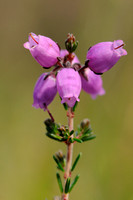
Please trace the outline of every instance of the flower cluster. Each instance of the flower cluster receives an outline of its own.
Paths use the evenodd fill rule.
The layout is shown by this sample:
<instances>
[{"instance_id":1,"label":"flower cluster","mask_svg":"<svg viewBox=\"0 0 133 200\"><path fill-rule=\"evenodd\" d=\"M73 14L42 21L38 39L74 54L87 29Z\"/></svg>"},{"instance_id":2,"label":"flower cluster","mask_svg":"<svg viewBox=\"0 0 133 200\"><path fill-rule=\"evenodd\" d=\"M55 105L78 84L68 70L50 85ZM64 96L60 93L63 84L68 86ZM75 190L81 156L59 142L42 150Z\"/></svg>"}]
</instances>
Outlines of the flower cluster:
<instances>
[{"instance_id":1,"label":"flower cluster","mask_svg":"<svg viewBox=\"0 0 133 200\"><path fill-rule=\"evenodd\" d=\"M87 53L85 64L82 66L77 56L73 53L77 47L78 43L73 35L74 34L68 34L68 37L65 43L67 50L61 50L58 44L51 39L47 37L30 33L28 42L24 43L24 47L29 50L31 54L40 65L45 68L49 68L54 66L54 69L50 72L42 74L37 81L34 89L33 100L34 98L33 106L36 108L46 109L48 105L52 102L57 92L61 98L61 103L66 103L69 107L73 107L78 100L79 102L79 96L82 89L89 94L90 94L93 99L97 97L97 95L101 95L105 94L105 90L103 89L103 85L102 81L101 74L107 71L114 66L116 62L120 59L120 57L127 54L126 50L123 49L124 44L122 40L118 40L113 42L102 42L95 45L90 48Z\"/></svg>"}]
</instances>

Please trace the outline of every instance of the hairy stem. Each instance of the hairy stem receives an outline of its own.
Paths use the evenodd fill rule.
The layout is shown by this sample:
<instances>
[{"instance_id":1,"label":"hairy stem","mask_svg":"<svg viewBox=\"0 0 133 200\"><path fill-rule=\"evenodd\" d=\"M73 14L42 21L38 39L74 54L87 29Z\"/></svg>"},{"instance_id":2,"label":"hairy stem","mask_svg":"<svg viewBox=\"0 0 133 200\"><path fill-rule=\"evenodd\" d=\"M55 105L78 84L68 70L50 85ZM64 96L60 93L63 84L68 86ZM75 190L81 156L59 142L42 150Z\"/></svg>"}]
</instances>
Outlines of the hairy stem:
<instances>
[{"instance_id":1,"label":"hairy stem","mask_svg":"<svg viewBox=\"0 0 133 200\"><path fill-rule=\"evenodd\" d=\"M69 143L68 145L67 143L67 156L66 167L64 177L65 183L66 183L67 178L71 176L71 167L72 163L73 147L73 143ZM67 115L68 117L68 123L69 131L72 131L73 129L73 113L71 108L69 108L68 111ZM69 200L69 193L67 193L66 195L64 191L62 198L62 200ZM73 135L70 136L73 137ZM64 185L65 188L65 184Z\"/></svg>"}]
</instances>

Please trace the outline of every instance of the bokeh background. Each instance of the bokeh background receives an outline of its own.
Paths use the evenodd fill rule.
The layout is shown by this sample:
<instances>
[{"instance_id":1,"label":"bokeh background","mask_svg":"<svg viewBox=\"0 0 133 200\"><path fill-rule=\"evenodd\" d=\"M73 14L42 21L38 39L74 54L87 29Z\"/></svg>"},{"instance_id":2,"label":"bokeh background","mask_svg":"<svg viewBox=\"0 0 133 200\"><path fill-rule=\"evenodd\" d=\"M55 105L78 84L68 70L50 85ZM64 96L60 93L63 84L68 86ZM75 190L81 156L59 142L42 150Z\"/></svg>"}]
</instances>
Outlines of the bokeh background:
<instances>
[{"instance_id":1,"label":"bokeh background","mask_svg":"<svg viewBox=\"0 0 133 200\"><path fill-rule=\"evenodd\" d=\"M65 1L57 0L11 0L13 1L5 0L0 3L0 98L0 200L38 200L53 199L53 196L60 194L55 176L56 170L52 155L61 148L65 152L66 150L64 145L51 140L45 136L45 128L42 122L49 116L41 110L37 110L32 107L32 95L34 86L37 79L44 71L32 57L28 51L23 48L23 44L28 38L28 32L32 32L50 37L59 43L62 48L64 48L64 41L68 32L73 33L79 41L79 45L76 53L82 63L85 61L87 49L91 46L99 42L106 41L112 41L118 39L123 39L126 44L125 48L128 52L127 56L122 58L110 71L106 72L103 76L104 87L107 94L94 100L82 90L81 97L81 101L76 111L75 122L75 129L83 118L90 118L92 127L94 132L97 136L95 140L81 144L76 144L74 148L74 157L81 151L83 155L73 175L80 173L81 177L71 194L71 200L91 200L133 200L133 95L132 89L133 81L133 69L132 65L133 51L133 1L129 0L69 0ZM67 124L66 114L57 95L54 101L49 107L57 122Z\"/></svg>"}]
</instances>

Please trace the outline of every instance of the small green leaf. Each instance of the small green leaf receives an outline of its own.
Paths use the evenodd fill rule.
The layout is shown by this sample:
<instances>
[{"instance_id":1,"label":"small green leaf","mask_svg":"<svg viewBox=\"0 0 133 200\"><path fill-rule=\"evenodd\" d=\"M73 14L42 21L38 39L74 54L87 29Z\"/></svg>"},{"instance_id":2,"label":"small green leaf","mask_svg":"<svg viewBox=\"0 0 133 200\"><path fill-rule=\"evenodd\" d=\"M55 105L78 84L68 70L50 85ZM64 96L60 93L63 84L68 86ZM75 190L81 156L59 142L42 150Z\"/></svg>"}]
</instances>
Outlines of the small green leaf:
<instances>
[{"instance_id":1,"label":"small green leaf","mask_svg":"<svg viewBox=\"0 0 133 200\"><path fill-rule=\"evenodd\" d=\"M81 132L82 131L80 127L78 125L77 131L75 131L75 136L78 136Z\"/></svg>"},{"instance_id":2,"label":"small green leaf","mask_svg":"<svg viewBox=\"0 0 133 200\"><path fill-rule=\"evenodd\" d=\"M59 136L54 134L50 134L52 137L56 139L61 141L63 139Z\"/></svg>"},{"instance_id":3,"label":"small green leaf","mask_svg":"<svg viewBox=\"0 0 133 200\"><path fill-rule=\"evenodd\" d=\"M59 169L64 172L64 170L61 164L58 159L57 159L55 155L53 155L53 158L58 166Z\"/></svg>"},{"instance_id":4,"label":"small green leaf","mask_svg":"<svg viewBox=\"0 0 133 200\"><path fill-rule=\"evenodd\" d=\"M77 175L73 181L69 188L69 194L78 180L80 175Z\"/></svg>"},{"instance_id":5,"label":"small green leaf","mask_svg":"<svg viewBox=\"0 0 133 200\"><path fill-rule=\"evenodd\" d=\"M93 131L92 130L91 128L88 129L83 132L83 135L89 134Z\"/></svg>"},{"instance_id":6,"label":"small green leaf","mask_svg":"<svg viewBox=\"0 0 133 200\"><path fill-rule=\"evenodd\" d=\"M62 138L61 137L56 135L52 133L48 133L47 131L46 136L47 136L52 139L62 142Z\"/></svg>"},{"instance_id":7,"label":"small green leaf","mask_svg":"<svg viewBox=\"0 0 133 200\"><path fill-rule=\"evenodd\" d=\"M95 138L97 137L94 135L87 135L83 137L82 140L83 142L94 139Z\"/></svg>"},{"instance_id":8,"label":"small green leaf","mask_svg":"<svg viewBox=\"0 0 133 200\"><path fill-rule=\"evenodd\" d=\"M65 110L68 110L68 106L67 103L63 103L63 106ZM63 99L59 96L61 100Z\"/></svg>"},{"instance_id":9,"label":"small green leaf","mask_svg":"<svg viewBox=\"0 0 133 200\"><path fill-rule=\"evenodd\" d=\"M70 177L68 177L66 181L65 188L65 193L67 194L69 191L70 181Z\"/></svg>"},{"instance_id":10,"label":"small green leaf","mask_svg":"<svg viewBox=\"0 0 133 200\"><path fill-rule=\"evenodd\" d=\"M70 137L74 132L74 130L73 130L69 133Z\"/></svg>"},{"instance_id":11,"label":"small green leaf","mask_svg":"<svg viewBox=\"0 0 133 200\"><path fill-rule=\"evenodd\" d=\"M79 143L82 143L82 140L77 138L73 138L73 141L75 141Z\"/></svg>"},{"instance_id":12,"label":"small green leaf","mask_svg":"<svg viewBox=\"0 0 133 200\"><path fill-rule=\"evenodd\" d=\"M67 110L68 110L68 105L65 103L63 103L64 109Z\"/></svg>"},{"instance_id":13,"label":"small green leaf","mask_svg":"<svg viewBox=\"0 0 133 200\"><path fill-rule=\"evenodd\" d=\"M50 119L46 119L44 122L45 126L46 126L46 130L50 133L52 133L55 127L55 123Z\"/></svg>"},{"instance_id":14,"label":"small green leaf","mask_svg":"<svg viewBox=\"0 0 133 200\"><path fill-rule=\"evenodd\" d=\"M82 154L81 151L76 158L72 166L71 170L72 172L75 168Z\"/></svg>"},{"instance_id":15,"label":"small green leaf","mask_svg":"<svg viewBox=\"0 0 133 200\"><path fill-rule=\"evenodd\" d=\"M63 193L63 187L60 175L59 173L56 173L57 180L61 193Z\"/></svg>"},{"instance_id":16,"label":"small green leaf","mask_svg":"<svg viewBox=\"0 0 133 200\"><path fill-rule=\"evenodd\" d=\"M75 111L78 104L78 101L76 101L76 102L72 109L73 113Z\"/></svg>"},{"instance_id":17,"label":"small green leaf","mask_svg":"<svg viewBox=\"0 0 133 200\"><path fill-rule=\"evenodd\" d=\"M47 136L52 139L58 140L52 137L54 136L51 136L51 134L47 132L46 135Z\"/></svg>"}]
</instances>

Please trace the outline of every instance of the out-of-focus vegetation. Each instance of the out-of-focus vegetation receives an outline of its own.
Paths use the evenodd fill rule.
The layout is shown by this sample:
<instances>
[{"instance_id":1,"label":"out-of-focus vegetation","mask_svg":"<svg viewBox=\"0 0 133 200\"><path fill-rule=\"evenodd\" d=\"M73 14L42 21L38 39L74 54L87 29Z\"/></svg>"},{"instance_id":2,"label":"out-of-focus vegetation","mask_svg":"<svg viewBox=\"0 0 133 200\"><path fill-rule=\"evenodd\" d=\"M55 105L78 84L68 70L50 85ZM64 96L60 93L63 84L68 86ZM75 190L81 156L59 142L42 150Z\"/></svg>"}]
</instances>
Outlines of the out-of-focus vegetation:
<instances>
[{"instance_id":1,"label":"out-of-focus vegetation","mask_svg":"<svg viewBox=\"0 0 133 200\"><path fill-rule=\"evenodd\" d=\"M48 200L52 199L54 195L59 195L59 191L55 175L56 170L52 155L59 149L65 150L65 146L59 143L52 141L45 136L45 130L43 121L49 116L41 110L35 110L32 106L32 94L35 82L40 74L45 72L32 57L29 52L23 48L23 44L27 39L30 31L47 36L58 42L63 49L64 47L64 41L68 32L72 32L80 42L76 53L83 64L86 57L87 48L99 42L106 41L112 41L116 39L123 39L126 44L125 48L128 52L127 57L122 57L115 67L103 75L104 87L106 91L106 95L98 98L94 101L83 91L81 95L81 100L75 114L75 128L83 118L90 118L92 127L97 137L95 140L82 144L76 144L74 150L74 157L82 150L83 155L76 170L81 176L79 181L71 194L71 200L86 200L90 199L97 200L133 200L133 115L133 94L132 90L133 80L132 76L133 72L132 62L133 48L132 50L133 36L133 1L129 0L101 0L63 1L59 0L55 1L29 0L6 0L1 2L0 9L0 70L0 111L1 115L0 124L0 200L44 200L47 196ZM49 107L58 123L67 124L66 114L57 95L55 100Z\"/></svg>"}]
</instances>

